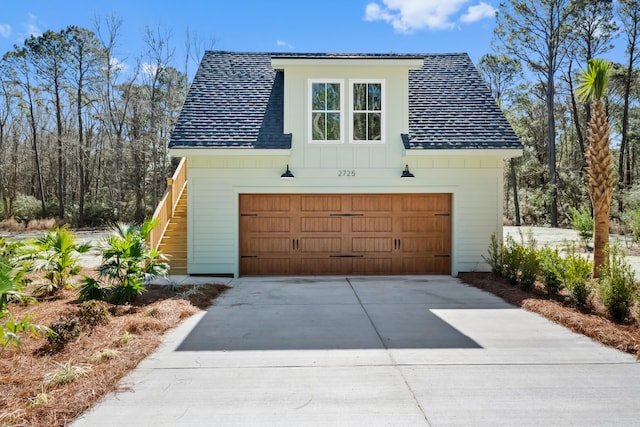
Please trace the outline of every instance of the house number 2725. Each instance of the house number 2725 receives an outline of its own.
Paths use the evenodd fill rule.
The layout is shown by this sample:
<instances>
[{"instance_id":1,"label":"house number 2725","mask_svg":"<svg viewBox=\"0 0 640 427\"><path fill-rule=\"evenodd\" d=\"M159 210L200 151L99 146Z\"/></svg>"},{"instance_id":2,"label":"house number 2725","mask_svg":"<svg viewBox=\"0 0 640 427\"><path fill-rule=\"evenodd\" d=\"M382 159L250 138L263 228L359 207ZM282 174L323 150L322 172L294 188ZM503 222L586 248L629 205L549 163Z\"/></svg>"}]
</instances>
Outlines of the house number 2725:
<instances>
[{"instance_id":1,"label":"house number 2725","mask_svg":"<svg viewBox=\"0 0 640 427\"><path fill-rule=\"evenodd\" d=\"M341 177L355 177L356 175L356 171L354 170L338 170L338 176Z\"/></svg>"}]
</instances>

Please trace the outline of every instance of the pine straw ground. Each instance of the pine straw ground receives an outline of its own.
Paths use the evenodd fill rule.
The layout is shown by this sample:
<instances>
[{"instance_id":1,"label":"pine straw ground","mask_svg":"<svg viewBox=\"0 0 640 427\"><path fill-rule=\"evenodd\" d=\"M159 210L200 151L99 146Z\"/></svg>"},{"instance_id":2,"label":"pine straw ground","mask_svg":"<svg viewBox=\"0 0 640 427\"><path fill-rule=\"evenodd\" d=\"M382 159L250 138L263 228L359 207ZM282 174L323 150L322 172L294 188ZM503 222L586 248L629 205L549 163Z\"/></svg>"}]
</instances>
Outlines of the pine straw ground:
<instances>
[{"instance_id":1,"label":"pine straw ground","mask_svg":"<svg viewBox=\"0 0 640 427\"><path fill-rule=\"evenodd\" d=\"M633 306L631 319L623 324L616 324L607 318L606 310L593 294L588 303L588 307L583 310L576 309L567 303L564 295L552 296L547 296L539 282L532 291L526 291L503 280L496 278L491 273L462 273L459 277L463 282L494 294L507 302L543 316L552 321L591 338L603 344L631 354L640 360L640 323L638 317L638 306Z\"/></svg>"},{"instance_id":2,"label":"pine straw ground","mask_svg":"<svg viewBox=\"0 0 640 427\"><path fill-rule=\"evenodd\" d=\"M68 343L60 352L45 351L46 339L24 338L22 351L8 347L0 356L0 426L65 426L106 393L117 389L119 380L157 347L166 331L176 326L186 318L206 307L228 287L218 284L207 285L171 287L167 286L152 286L131 305L109 306L111 314L109 322L95 327L91 333L82 332L76 341ZM71 290L63 290L55 297L42 300L37 304L22 306L12 305L10 309L16 319L28 313L34 314L33 323L49 326L62 316L74 314L79 310L76 293ZM86 373L75 381L64 385L44 386L43 381L45 375L56 370L66 363L87 368ZM107 353L107 348L117 351ZM103 357L96 357L102 351Z\"/></svg>"}]
</instances>

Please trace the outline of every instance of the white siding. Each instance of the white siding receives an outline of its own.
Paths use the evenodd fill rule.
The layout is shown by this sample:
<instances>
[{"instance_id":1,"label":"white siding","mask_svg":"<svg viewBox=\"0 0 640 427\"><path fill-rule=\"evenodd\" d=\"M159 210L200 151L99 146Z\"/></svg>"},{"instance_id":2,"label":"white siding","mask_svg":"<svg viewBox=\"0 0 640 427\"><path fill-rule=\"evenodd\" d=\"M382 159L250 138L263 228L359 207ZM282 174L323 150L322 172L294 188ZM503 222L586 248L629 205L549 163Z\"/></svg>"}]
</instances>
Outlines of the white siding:
<instances>
[{"instance_id":1,"label":"white siding","mask_svg":"<svg viewBox=\"0 0 640 427\"><path fill-rule=\"evenodd\" d=\"M431 158L424 156L403 159L395 167L365 168L351 167L357 176L338 176L338 170L313 167L290 166L296 179L283 181L280 177L290 159L286 157L263 157L242 155L225 158L205 157L190 158L188 164L188 189L189 243L188 271L192 274L239 274L239 239L238 194L248 193L452 193L452 275L467 271L489 271L482 257L486 252L493 232L501 239L502 234L502 183L503 163L501 158L464 156ZM403 181L400 176L405 162L417 178ZM336 165L341 157L335 156Z\"/></svg>"}]
</instances>

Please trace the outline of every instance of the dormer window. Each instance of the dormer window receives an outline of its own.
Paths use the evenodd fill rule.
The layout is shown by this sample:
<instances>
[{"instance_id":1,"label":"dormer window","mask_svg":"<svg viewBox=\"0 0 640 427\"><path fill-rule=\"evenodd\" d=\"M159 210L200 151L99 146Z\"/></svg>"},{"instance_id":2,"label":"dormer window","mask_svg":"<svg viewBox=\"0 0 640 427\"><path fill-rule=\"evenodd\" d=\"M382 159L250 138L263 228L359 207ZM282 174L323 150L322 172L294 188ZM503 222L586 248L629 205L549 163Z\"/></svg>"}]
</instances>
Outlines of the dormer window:
<instances>
[{"instance_id":1,"label":"dormer window","mask_svg":"<svg viewBox=\"0 0 640 427\"><path fill-rule=\"evenodd\" d=\"M353 143L383 143L384 128L383 105L383 95L384 87L382 81L351 81L352 98L351 109L351 139Z\"/></svg>"},{"instance_id":2,"label":"dormer window","mask_svg":"<svg viewBox=\"0 0 640 427\"><path fill-rule=\"evenodd\" d=\"M315 143L343 143L343 116L342 112L343 108L343 85L341 80L313 80L309 82L310 101L311 105L310 112L309 141Z\"/></svg>"}]
</instances>

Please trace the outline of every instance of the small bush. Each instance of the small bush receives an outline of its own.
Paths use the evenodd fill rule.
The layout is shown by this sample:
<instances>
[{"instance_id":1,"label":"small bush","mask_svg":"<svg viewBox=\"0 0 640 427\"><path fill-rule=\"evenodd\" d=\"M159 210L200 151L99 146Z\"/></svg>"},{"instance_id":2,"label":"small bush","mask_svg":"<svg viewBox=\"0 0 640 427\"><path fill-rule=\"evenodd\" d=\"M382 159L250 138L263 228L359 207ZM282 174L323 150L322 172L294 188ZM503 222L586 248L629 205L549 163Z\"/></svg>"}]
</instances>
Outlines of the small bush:
<instances>
[{"instance_id":1,"label":"small bush","mask_svg":"<svg viewBox=\"0 0 640 427\"><path fill-rule=\"evenodd\" d=\"M57 220L54 218L47 218L45 219L33 219L29 221L26 227L27 231L44 231L49 230L57 226Z\"/></svg>"},{"instance_id":2,"label":"small bush","mask_svg":"<svg viewBox=\"0 0 640 427\"><path fill-rule=\"evenodd\" d=\"M601 275L599 281L598 294L608 313L613 320L617 322L623 322L630 314L638 287L635 281L635 276L630 266L617 245L607 247L605 263L600 271Z\"/></svg>"},{"instance_id":3,"label":"small bush","mask_svg":"<svg viewBox=\"0 0 640 427\"><path fill-rule=\"evenodd\" d=\"M16 220L23 223L27 223L33 219L39 218L42 214L40 201L35 197L28 195L21 195L23 194L17 196L13 203L13 215Z\"/></svg>"},{"instance_id":4,"label":"small bush","mask_svg":"<svg viewBox=\"0 0 640 427\"><path fill-rule=\"evenodd\" d=\"M85 276L81 279L81 283L77 289L78 291L78 297L80 301L87 302L93 300L103 301L107 299L107 289L101 286L100 282L91 277Z\"/></svg>"},{"instance_id":5,"label":"small bush","mask_svg":"<svg viewBox=\"0 0 640 427\"><path fill-rule=\"evenodd\" d=\"M521 234L521 243L516 242L512 236L507 236L506 242L502 248L502 259L504 276L514 285L518 284L526 289L531 289L535 282L538 269L538 265L537 252L535 246L535 242L531 236L528 237L526 244Z\"/></svg>"},{"instance_id":6,"label":"small bush","mask_svg":"<svg viewBox=\"0 0 640 427\"><path fill-rule=\"evenodd\" d=\"M78 338L82 330L82 326L78 317L76 316L71 315L62 317L52 324L50 328L53 332L53 333L47 336L48 343L53 349L60 350L68 343Z\"/></svg>"},{"instance_id":7,"label":"small bush","mask_svg":"<svg viewBox=\"0 0 640 427\"><path fill-rule=\"evenodd\" d=\"M12 217L7 220L0 222L0 229L2 229L11 232L22 232L26 230L25 224L19 222L14 218Z\"/></svg>"},{"instance_id":8,"label":"small bush","mask_svg":"<svg viewBox=\"0 0 640 427\"><path fill-rule=\"evenodd\" d=\"M585 243L592 238L593 234L594 226L593 218L591 214L588 210L583 208L579 210L574 208L569 219L572 226L578 233L583 242Z\"/></svg>"},{"instance_id":9,"label":"small bush","mask_svg":"<svg viewBox=\"0 0 640 427\"><path fill-rule=\"evenodd\" d=\"M592 271L592 263L587 259L580 256L577 252L575 245L571 245L569 249L569 253L567 257L564 261L563 276L562 276L564 285L568 293L567 299L575 306L581 308L585 306L591 291L591 287L589 283L589 279Z\"/></svg>"},{"instance_id":10,"label":"small bush","mask_svg":"<svg viewBox=\"0 0 640 427\"><path fill-rule=\"evenodd\" d=\"M59 368L46 374L43 381L43 385L47 387L50 386L56 386L68 384L75 381L80 377L88 374L91 370L91 366L81 365L74 365L69 361L64 364L57 363Z\"/></svg>"},{"instance_id":11,"label":"small bush","mask_svg":"<svg viewBox=\"0 0 640 427\"><path fill-rule=\"evenodd\" d=\"M77 315L82 325L85 325L92 329L97 326L108 323L110 316L107 304L105 302L94 300L81 303Z\"/></svg>"},{"instance_id":12,"label":"small bush","mask_svg":"<svg viewBox=\"0 0 640 427\"><path fill-rule=\"evenodd\" d=\"M503 250L503 244L498 242L495 233L491 235L491 242L488 251L488 256L482 256L486 263L490 266L492 273L498 277L504 277Z\"/></svg>"},{"instance_id":13,"label":"small bush","mask_svg":"<svg viewBox=\"0 0 640 427\"><path fill-rule=\"evenodd\" d=\"M562 278L564 274L564 261L560 256L558 250L545 247L538 251L539 263L539 270L542 282L548 295L556 295L562 288Z\"/></svg>"},{"instance_id":14,"label":"small bush","mask_svg":"<svg viewBox=\"0 0 640 427\"><path fill-rule=\"evenodd\" d=\"M632 236L632 241L637 244L640 243L640 207L630 212L627 216L627 224L631 232Z\"/></svg>"}]
</instances>

